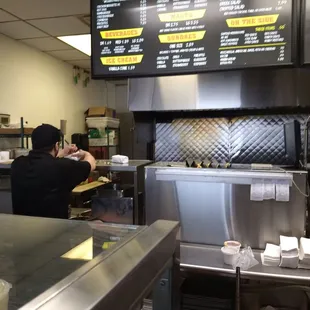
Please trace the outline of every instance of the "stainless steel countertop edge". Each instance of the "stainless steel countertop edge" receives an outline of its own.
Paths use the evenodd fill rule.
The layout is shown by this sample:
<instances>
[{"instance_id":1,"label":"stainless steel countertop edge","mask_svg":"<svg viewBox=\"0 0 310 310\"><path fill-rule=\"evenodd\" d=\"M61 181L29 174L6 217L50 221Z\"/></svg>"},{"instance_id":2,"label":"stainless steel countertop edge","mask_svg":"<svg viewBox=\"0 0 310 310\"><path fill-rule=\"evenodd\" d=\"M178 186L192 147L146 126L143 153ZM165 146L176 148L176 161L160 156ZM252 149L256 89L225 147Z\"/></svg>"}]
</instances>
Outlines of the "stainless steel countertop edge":
<instances>
[{"instance_id":1,"label":"stainless steel countertop edge","mask_svg":"<svg viewBox=\"0 0 310 310\"><path fill-rule=\"evenodd\" d=\"M278 167L280 166L274 166L275 169L260 169L262 170L256 169L251 169L251 165L240 165L240 168L238 168L238 164L235 165L234 168L220 169L222 168L196 168L186 167L184 163L177 162L173 163L169 162L158 162L156 163L150 164L145 167L145 169L166 169L192 171L213 171L211 172L217 171L220 173L224 171L232 173L247 172L271 173L282 173L303 174L307 174L309 173L305 170L300 170Z\"/></svg>"},{"instance_id":2,"label":"stainless steel countertop edge","mask_svg":"<svg viewBox=\"0 0 310 310\"><path fill-rule=\"evenodd\" d=\"M106 259L120 249L129 242L142 232L147 229L147 226L139 226L133 234L120 240L107 251L100 254L90 261L86 263L81 267L63 279L47 290L25 305L21 309L35 309L35 308L31 308L34 303L36 308L42 306L42 305L65 289L69 287L69 286L105 260Z\"/></svg>"},{"instance_id":3,"label":"stainless steel countertop edge","mask_svg":"<svg viewBox=\"0 0 310 310\"><path fill-rule=\"evenodd\" d=\"M111 305L114 303L123 303L123 300L115 298L104 299L105 296L109 296L117 291L118 284L119 286L127 276L131 277L139 273L137 263L144 261L144 268L146 263L145 260L152 252L150 263L154 260L154 252L159 250L160 255L158 265L161 261L165 262L169 255L172 257L174 249L171 242L176 243L176 238L177 230L179 226L178 222L164 221L160 220L136 234L129 239L120 247L114 249L113 253L111 253L103 259L100 254L100 261L88 271L82 273L75 280L65 287L56 289L60 282L52 288L33 300L22 308L22 310L48 309L65 308L68 310L82 310L92 309L102 303ZM166 241L171 245L167 247ZM129 300L135 296L130 296ZM147 280L150 284L151 279ZM152 268L154 273L154 267L150 267ZM80 288L84 288L82 292Z\"/></svg>"}]
</instances>

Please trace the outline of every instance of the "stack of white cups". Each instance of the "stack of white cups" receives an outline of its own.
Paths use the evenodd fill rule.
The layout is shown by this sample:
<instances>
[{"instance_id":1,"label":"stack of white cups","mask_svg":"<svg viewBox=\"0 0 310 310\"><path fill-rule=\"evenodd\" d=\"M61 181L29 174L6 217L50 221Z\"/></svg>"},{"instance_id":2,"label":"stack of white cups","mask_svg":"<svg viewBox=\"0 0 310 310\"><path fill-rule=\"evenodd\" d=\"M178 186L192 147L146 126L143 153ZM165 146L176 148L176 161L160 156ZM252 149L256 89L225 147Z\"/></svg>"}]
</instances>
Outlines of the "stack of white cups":
<instances>
[{"instance_id":1,"label":"stack of white cups","mask_svg":"<svg viewBox=\"0 0 310 310\"><path fill-rule=\"evenodd\" d=\"M298 268L299 256L298 241L296 237L292 237L280 236L281 259L280 266L280 267L293 268Z\"/></svg>"}]
</instances>

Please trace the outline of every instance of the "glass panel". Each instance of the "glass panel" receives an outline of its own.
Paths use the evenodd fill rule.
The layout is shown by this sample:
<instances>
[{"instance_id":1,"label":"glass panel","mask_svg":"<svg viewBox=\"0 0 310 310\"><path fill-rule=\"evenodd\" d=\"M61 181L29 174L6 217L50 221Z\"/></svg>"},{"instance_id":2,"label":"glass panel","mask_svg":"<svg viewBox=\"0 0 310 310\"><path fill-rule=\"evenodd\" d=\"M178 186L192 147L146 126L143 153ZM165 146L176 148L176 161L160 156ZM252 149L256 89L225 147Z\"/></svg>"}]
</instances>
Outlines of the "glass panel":
<instances>
[{"instance_id":1,"label":"glass panel","mask_svg":"<svg viewBox=\"0 0 310 310\"><path fill-rule=\"evenodd\" d=\"M131 236L139 227L128 225L104 224L101 222L84 222L65 220L26 217L9 215L0 215L0 279L6 280L13 285L10 295L10 303L9 310L15 310L22 306L79 268L102 252L106 251L117 242Z\"/></svg>"}]
</instances>

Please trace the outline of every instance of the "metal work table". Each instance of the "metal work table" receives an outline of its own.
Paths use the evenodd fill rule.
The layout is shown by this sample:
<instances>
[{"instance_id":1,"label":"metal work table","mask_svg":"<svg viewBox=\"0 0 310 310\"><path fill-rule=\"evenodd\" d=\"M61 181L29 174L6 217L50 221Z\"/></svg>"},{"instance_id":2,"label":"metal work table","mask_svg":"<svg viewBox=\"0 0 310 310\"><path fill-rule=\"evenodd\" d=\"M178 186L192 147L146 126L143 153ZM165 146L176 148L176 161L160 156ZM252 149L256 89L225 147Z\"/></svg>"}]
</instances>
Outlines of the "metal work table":
<instances>
[{"instance_id":1,"label":"metal work table","mask_svg":"<svg viewBox=\"0 0 310 310\"><path fill-rule=\"evenodd\" d=\"M0 170L10 170L11 168L11 163L10 162L8 163L0 163Z\"/></svg>"},{"instance_id":2,"label":"metal work table","mask_svg":"<svg viewBox=\"0 0 310 310\"><path fill-rule=\"evenodd\" d=\"M147 160L130 160L128 164L116 164L106 160L98 160L96 165L97 169L103 168L106 170L114 172L136 172L141 168L151 163L151 161Z\"/></svg>"},{"instance_id":3,"label":"metal work table","mask_svg":"<svg viewBox=\"0 0 310 310\"><path fill-rule=\"evenodd\" d=\"M224 265L223 258L220 247L215 246L211 246L188 244L181 244L181 268L188 270L197 271L220 276L235 276L235 269L234 271L231 266ZM283 283L306 284L310 285L310 270L300 269L292 269L276 267L270 267L262 265L260 251L253 251L256 258L260 263L247 271L241 271L241 276L245 279L270 280Z\"/></svg>"},{"instance_id":4,"label":"metal work table","mask_svg":"<svg viewBox=\"0 0 310 310\"><path fill-rule=\"evenodd\" d=\"M153 303L165 304L164 308L169 310L176 309L172 301L173 296L163 289L157 290L157 283L163 281L163 274L168 272L168 276L164 278L167 283L167 289L171 289L171 280L179 266L175 262L179 251L176 237L178 230L178 222L159 221L148 227L141 227L125 225L104 224L100 222L86 222L41 218L35 218L0 214L0 278L10 282L13 286L10 295L9 310L19 309L28 310L42 309L47 310L51 309L84 310L96 308L111 309L129 309L136 306L152 291L159 299L154 298Z\"/></svg>"},{"instance_id":5,"label":"metal work table","mask_svg":"<svg viewBox=\"0 0 310 310\"><path fill-rule=\"evenodd\" d=\"M145 221L143 220L139 222L139 212L142 207L140 202L139 204L139 193L144 193L144 177L145 179L144 171L144 167L148 165L153 162L146 160L130 160L128 164L116 164L106 160L97 160L96 170L100 171L111 172L128 172L133 173L134 185L134 224L141 225L145 224ZM143 201L144 199L140 200ZM143 217L144 219L144 214Z\"/></svg>"}]
</instances>

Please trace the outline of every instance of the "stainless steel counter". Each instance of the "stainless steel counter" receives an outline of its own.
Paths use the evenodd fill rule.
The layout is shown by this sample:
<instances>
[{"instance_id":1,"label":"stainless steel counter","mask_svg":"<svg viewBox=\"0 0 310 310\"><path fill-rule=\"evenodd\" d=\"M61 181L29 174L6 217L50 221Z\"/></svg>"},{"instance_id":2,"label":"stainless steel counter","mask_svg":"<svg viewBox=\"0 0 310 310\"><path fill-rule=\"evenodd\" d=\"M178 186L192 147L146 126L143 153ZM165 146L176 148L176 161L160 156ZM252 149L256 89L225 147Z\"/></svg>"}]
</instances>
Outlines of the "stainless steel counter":
<instances>
[{"instance_id":1,"label":"stainless steel counter","mask_svg":"<svg viewBox=\"0 0 310 310\"><path fill-rule=\"evenodd\" d=\"M10 293L10 310L21 309L25 310L44 309L64 309L85 310L100 306L106 309L128 309L143 298L151 287L172 263L173 254L177 246L176 237L178 226L177 222L160 221L149 227L141 227L125 225L104 224L97 222L83 222L42 218L25 217L1 214L0 219L0 278L12 283L13 287ZM110 242L116 242L112 247L107 248ZM114 294L120 294L122 298L116 298Z\"/></svg>"},{"instance_id":2,"label":"stainless steel counter","mask_svg":"<svg viewBox=\"0 0 310 310\"><path fill-rule=\"evenodd\" d=\"M146 168L151 169L166 168L171 170L177 170L181 169L187 171L219 171L217 172L224 171L242 172L246 172L273 173L284 173L303 174L307 174L308 172L304 170L294 169L287 167L284 166L282 167L274 165L273 164L272 169L252 169L250 164L232 164L230 168L222 169L224 168L206 168L202 169L186 167L186 164L183 162L157 162L147 166L149 167ZM310 168L310 163L309 166Z\"/></svg>"},{"instance_id":3,"label":"stainless steel counter","mask_svg":"<svg viewBox=\"0 0 310 310\"><path fill-rule=\"evenodd\" d=\"M133 174L134 196L134 224L139 225L144 225L145 221L144 196L139 199L139 195L144 195L145 189L145 172L144 168L152 162L148 160L130 160L128 164L116 164L106 160L98 160L96 168L99 172L118 172L131 173Z\"/></svg>"},{"instance_id":4,"label":"stainless steel counter","mask_svg":"<svg viewBox=\"0 0 310 310\"><path fill-rule=\"evenodd\" d=\"M181 269L203 272L211 274L226 276L229 275L234 276L235 272L232 267L224 264L220 248L221 247L189 244L181 244ZM303 284L310 284L310 270L298 269L292 269L276 267L270 267L262 265L261 260L260 251L254 251L255 258L259 261L259 264L246 271L241 271L242 278L247 279L269 280L286 283Z\"/></svg>"},{"instance_id":5,"label":"stainless steel counter","mask_svg":"<svg viewBox=\"0 0 310 310\"><path fill-rule=\"evenodd\" d=\"M11 168L11 164L8 164L0 163L0 170L10 170Z\"/></svg>"},{"instance_id":6,"label":"stainless steel counter","mask_svg":"<svg viewBox=\"0 0 310 310\"><path fill-rule=\"evenodd\" d=\"M103 168L109 171L116 172L133 172L137 171L140 167L143 167L150 164L152 162L148 160L130 160L128 164L115 164L108 160L97 160L96 162L98 170ZM11 164L6 164L0 163L0 169L11 169Z\"/></svg>"},{"instance_id":7,"label":"stainless steel counter","mask_svg":"<svg viewBox=\"0 0 310 310\"><path fill-rule=\"evenodd\" d=\"M105 169L109 171L116 172L135 172L140 168L150 164L152 162L148 160L130 160L128 164L117 164L110 162L112 161L104 160L97 160L97 166L96 164L97 169Z\"/></svg>"},{"instance_id":8,"label":"stainless steel counter","mask_svg":"<svg viewBox=\"0 0 310 310\"><path fill-rule=\"evenodd\" d=\"M146 223L150 224L159 219L176 220L181 222L181 242L221 246L225 240L237 240L258 249L265 249L266 242L278 244L280 234L292 235L298 238L304 236L306 219L306 197L301 193L307 193L307 172L302 170L282 170L275 166L270 170L252 170L250 165L233 165L231 169L207 169L187 168L184 163L159 162L145 167L146 183ZM259 201L251 200L251 186L254 179L263 180L270 180L274 184L279 181L289 185L289 201L285 202L274 199Z\"/></svg>"}]
</instances>

